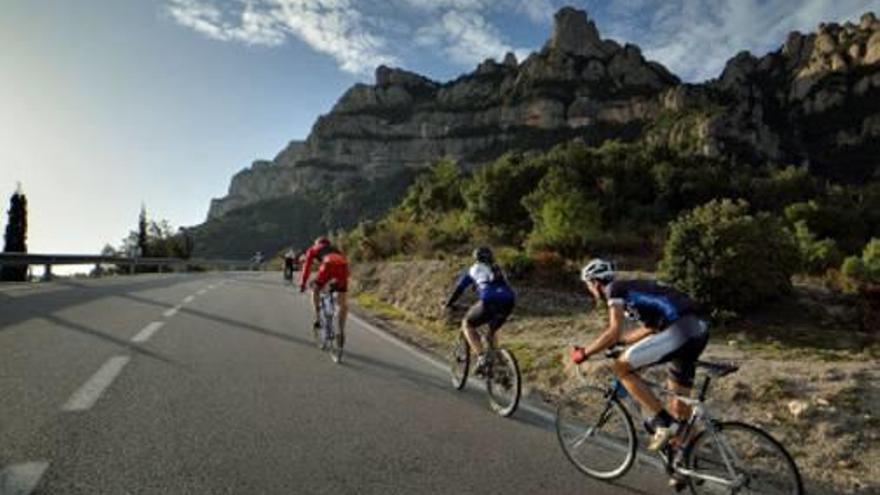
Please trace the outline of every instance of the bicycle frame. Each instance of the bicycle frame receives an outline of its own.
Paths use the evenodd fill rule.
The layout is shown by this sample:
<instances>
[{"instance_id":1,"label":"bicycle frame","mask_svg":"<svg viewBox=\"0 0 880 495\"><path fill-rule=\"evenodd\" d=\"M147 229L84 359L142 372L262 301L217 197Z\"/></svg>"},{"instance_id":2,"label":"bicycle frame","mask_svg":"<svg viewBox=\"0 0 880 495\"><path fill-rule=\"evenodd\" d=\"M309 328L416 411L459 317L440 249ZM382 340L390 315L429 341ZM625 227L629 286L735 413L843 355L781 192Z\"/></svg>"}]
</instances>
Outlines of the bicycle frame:
<instances>
[{"instance_id":1,"label":"bicycle frame","mask_svg":"<svg viewBox=\"0 0 880 495\"><path fill-rule=\"evenodd\" d=\"M656 393L659 389L659 396L673 397L691 407L691 416L685 424L684 431L686 436L698 422L704 424L707 432L711 434L724 462L726 469L734 481L724 479L714 476L674 465L672 455L661 452L657 452L667 471L671 473L676 473L689 478L702 480L734 489L739 488L744 484L743 477L737 473L734 466L741 461L730 447L727 441L715 426L715 421L705 404L705 398L711 378L706 376L700 388L699 397L695 399L670 392L661 385L642 378L643 382ZM583 437L575 445L580 444L593 434L594 429L601 426L612 406L612 401L616 399L623 404L625 409L630 415L634 415L640 425L644 428L646 423L641 407L625 389L616 375L605 394L607 401L597 423L585 433ZM578 366L577 373L582 382L587 382ZM687 444L681 448L690 448Z\"/></svg>"},{"instance_id":2,"label":"bicycle frame","mask_svg":"<svg viewBox=\"0 0 880 495\"><path fill-rule=\"evenodd\" d=\"M320 291L320 312L322 320L322 330L324 333L321 338L325 341L332 337L332 322L335 315L335 293L330 291Z\"/></svg>"}]
</instances>

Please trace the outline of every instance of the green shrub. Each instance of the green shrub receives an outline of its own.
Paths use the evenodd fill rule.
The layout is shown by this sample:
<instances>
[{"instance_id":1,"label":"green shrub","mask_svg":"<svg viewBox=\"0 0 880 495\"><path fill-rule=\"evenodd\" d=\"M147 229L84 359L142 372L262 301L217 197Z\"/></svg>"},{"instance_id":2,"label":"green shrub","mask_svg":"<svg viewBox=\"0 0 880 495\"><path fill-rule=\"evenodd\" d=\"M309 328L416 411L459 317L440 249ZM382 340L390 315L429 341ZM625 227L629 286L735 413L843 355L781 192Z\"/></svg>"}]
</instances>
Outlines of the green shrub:
<instances>
[{"instance_id":1,"label":"green shrub","mask_svg":"<svg viewBox=\"0 0 880 495\"><path fill-rule=\"evenodd\" d=\"M533 271L535 267L535 262L528 254L518 249L507 247L496 249L496 259L498 263L509 277L513 280L519 280L526 279Z\"/></svg>"},{"instance_id":2,"label":"green shrub","mask_svg":"<svg viewBox=\"0 0 880 495\"><path fill-rule=\"evenodd\" d=\"M874 237L865 247L860 257L853 256L846 259L843 264L842 269L843 274L857 285L880 285L880 239Z\"/></svg>"},{"instance_id":3,"label":"green shrub","mask_svg":"<svg viewBox=\"0 0 880 495\"><path fill-rule=\"evenodd\" d=\"M401 210L417 218L422 218L428 215L463 208L464 202L461 192L463 181L459 167L451 159L442 159L437 162L427 171L418 177L408 190L400 206Z\"/></svg>"},{"instance_id":4,"label":"green shrub","mask_svg":"<svg viewBox=\"0 0 880 495\"><path fill-rule=\"evenodd\" d=\"M843 258L842 254L838 248L836 242L832 239L827 239L817 240L815 235L811 232L804 221L799 221L795 223L795 236L799 249L801 261L801 268L805 273L812 274L822 274L830 268L839 266Z\"/></svg>"},{"instance_id":5,"label":"green shrub","mask_svg":"<svg viewBox=\"0 0 880 495\"><path fill-rule=\"evenodd\" d=\"M725 200L712 201L682 215L669 225L669 236L659 268L663 278L678 288L690 294L716 312L728 310L738 312L749 310L789 292L791 288L791 276L798 266L799 258L795 240L778 219L765 212L750 216L748 202Z\"/></svg>"},{"instance_id":6,"label":"green shrub","mask_svg":"<svg viewBox=\"0 0 880 495\"><path fill-rule=\"evenodd\" d=\"M591 236L599 232L601 228L601 210L597 201L589 199L577 186L577 175L569 169L554 168L543 178L536 191L522 200L531 217L534 227L528 238L528 244L531 249L548 249L562 252L571 255L582 252Z\"/></svg>"}]
</instances>

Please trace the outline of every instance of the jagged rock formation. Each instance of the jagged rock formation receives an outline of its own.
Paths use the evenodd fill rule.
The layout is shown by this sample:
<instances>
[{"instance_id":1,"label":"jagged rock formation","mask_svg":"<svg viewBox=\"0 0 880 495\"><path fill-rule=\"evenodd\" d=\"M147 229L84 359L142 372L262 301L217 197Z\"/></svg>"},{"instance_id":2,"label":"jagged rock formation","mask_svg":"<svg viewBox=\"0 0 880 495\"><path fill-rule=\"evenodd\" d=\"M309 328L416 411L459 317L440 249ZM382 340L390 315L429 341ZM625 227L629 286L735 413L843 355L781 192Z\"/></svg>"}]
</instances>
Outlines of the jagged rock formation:
<instances>
[{"instance_id":1,"label":"jagged rock formation","mask_svg":"<svg viewBox=\"0 0 880 495\"><path fill-rule=\"evenodd\" d=\"M880 155L880 23L873 14L865 14L858 24L822 24L815 34L791 33L781 49L758 58L745 51L729 61L719 78L702 84L683 84L659 63L646 60L637 46L603 39L585 12L567 7L556 13L553 33L543 48L520 63L511 53L500 63L488 58L471 73L444 84L401 69L378 67L373 85L357 84L347 91L328 114L319 117L306 141L293 142L270 162L258 161L234 177L227 197L212 201L209 220L219 221L229 212L267 200L368 187L427 166L443 156L457 160L464 167L474 167L512 149L544 148L575 137L597 144L609 138L643 140L709 156L728 156L744 162L771 162L808 165L816 172L838 180L861 181L878 174Z\"/></svg>"},{"instance_id":2,"label":"jagged rock formation","mask_svg":"<svg viewBox=\"0 0 880 495\"><path fill-rule=\"evenodd\" d=\"M470 167L512 148L544 147L571 136L595 133L595 141L619 136L628 124L645 121L661 110L656 95L680 81L658 63L645 61L638 47L601 39L594 24L583 11L567 8L557 12L554 33L545 47L519 64L513 54L508 54L500 64L491 59L484 61L474 72L447 83L439 83L408 71L381 66L376 70L375 85L356 84L341 97L330 113L319 118L306 142L294 142L271 162L259 161L233 178L228 197L213 201L208 218L215 218L249 203L296 193L311 188L343 187L361 179L373 180L409 168L422 168L446 155Z\"/></svg>"}]
</instances>

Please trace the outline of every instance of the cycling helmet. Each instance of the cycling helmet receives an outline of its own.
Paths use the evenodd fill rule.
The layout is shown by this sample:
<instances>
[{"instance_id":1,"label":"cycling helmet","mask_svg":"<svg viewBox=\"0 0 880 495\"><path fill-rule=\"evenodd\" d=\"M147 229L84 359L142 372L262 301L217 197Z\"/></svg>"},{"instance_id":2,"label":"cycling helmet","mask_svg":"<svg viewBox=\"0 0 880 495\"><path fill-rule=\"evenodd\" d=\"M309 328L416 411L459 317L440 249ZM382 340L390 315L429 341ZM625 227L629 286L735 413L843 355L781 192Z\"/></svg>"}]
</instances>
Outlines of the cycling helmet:
<instances>
[{"instance_id":1,"label":"cycling helmet","mask_svg":"<svg viewBox=\"0 0 880 495\"><path fill-rule=\"evenodd\" d=\"M581 280L585 282L593 280L597 280L606 283L612 281L615 275L613 263L599 258L590 261L583 268L581 272Z\"/></svg>"},{"instance_id":2,"label":"cycling helmet","mask_svg":"<svg viewBox=\"0 0 880 495\"><path fill-rule=\"evenodd\" d=\"M330 242L328 238L324 236L317 237L314 243L315 246L324 246L330 244Z\"/></svg>"},{"instance_id":3,"label":"cycling helmet","mask_svg":"<svg viewBox=\"0 0 880 495\"><path fill-rule=\"evenodd\" d=\"M473 256L476 261L484 263L491 263L495 260L492 252L490 248L483 246L476 248L473 252Z\"/></svg>"}]
</instances>

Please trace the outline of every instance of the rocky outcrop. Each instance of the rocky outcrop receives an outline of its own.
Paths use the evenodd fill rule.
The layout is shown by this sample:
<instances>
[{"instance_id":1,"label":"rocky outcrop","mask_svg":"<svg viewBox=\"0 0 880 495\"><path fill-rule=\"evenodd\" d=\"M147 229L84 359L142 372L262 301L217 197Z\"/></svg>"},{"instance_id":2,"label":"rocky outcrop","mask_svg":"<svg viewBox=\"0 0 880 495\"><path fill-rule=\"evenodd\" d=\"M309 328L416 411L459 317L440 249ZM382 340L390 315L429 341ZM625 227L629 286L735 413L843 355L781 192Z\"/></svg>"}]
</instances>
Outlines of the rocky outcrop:
<instances>
[{"instance_id":1,"label":"rocky outcrop","mask_svg":"<svg viewBox=\"0 0 880 495\"><path fill-rule=\"evenodd\" d=\"M270 162L260 162L234 176L227 197L213 201L208 218L217 219L237 208L268 199L317 191L336 191L427 166L441 157L450 157L466 168L474 167L512 149L544 148L576 136L596 144L607 138L640 139L706 155L735 157L738 161L807 164L818 173L840 180L862 180L877 173L880 139L880 20L868 13L856 24L821 24L814 34L791 33L779 49L758 58L745 51L730 59L717 79L701 84L683 84L659 63L646 60L638 46L601 38L598 28L584 11L566 7L556 14L553 32L544 47L521 61L508 53L501 62L487 58L472 72L444 84L405 70L381 66L376 71L374 84L356 84L348 90L328 114L319 117L306 141L292 143Z\"/></svg>"},{"instance_id":2,"label":"rocky outcrop","mask_svg":"<svg viewBox=\"0 0 880 495\"><path fill-rule=\"evenodd\" d=\"M596 26L583 11L567 8L558 11L552 36L544 48L519 64L514 54L507 54L501 64L490 58L479 65L474 72L443 84L401 69L380 66L376 71L374 84L356 84L343 95L329 113L319 117L306 141L291 144L270 163L260 161L233 177L228 196L213 201L208 218L218 218L232 210L259 201L311 190L343 187L361 180L373 181L404 170L424 167L445 156L457 160L463 167L471 167L513 148L546 147L577 133L588 134L596 127L595 140L616 135L614 129L647 121L660 111L659 93L680 81L658 63L646 61L638 47L601 39Z\"/></svg>"}]
</instances>

